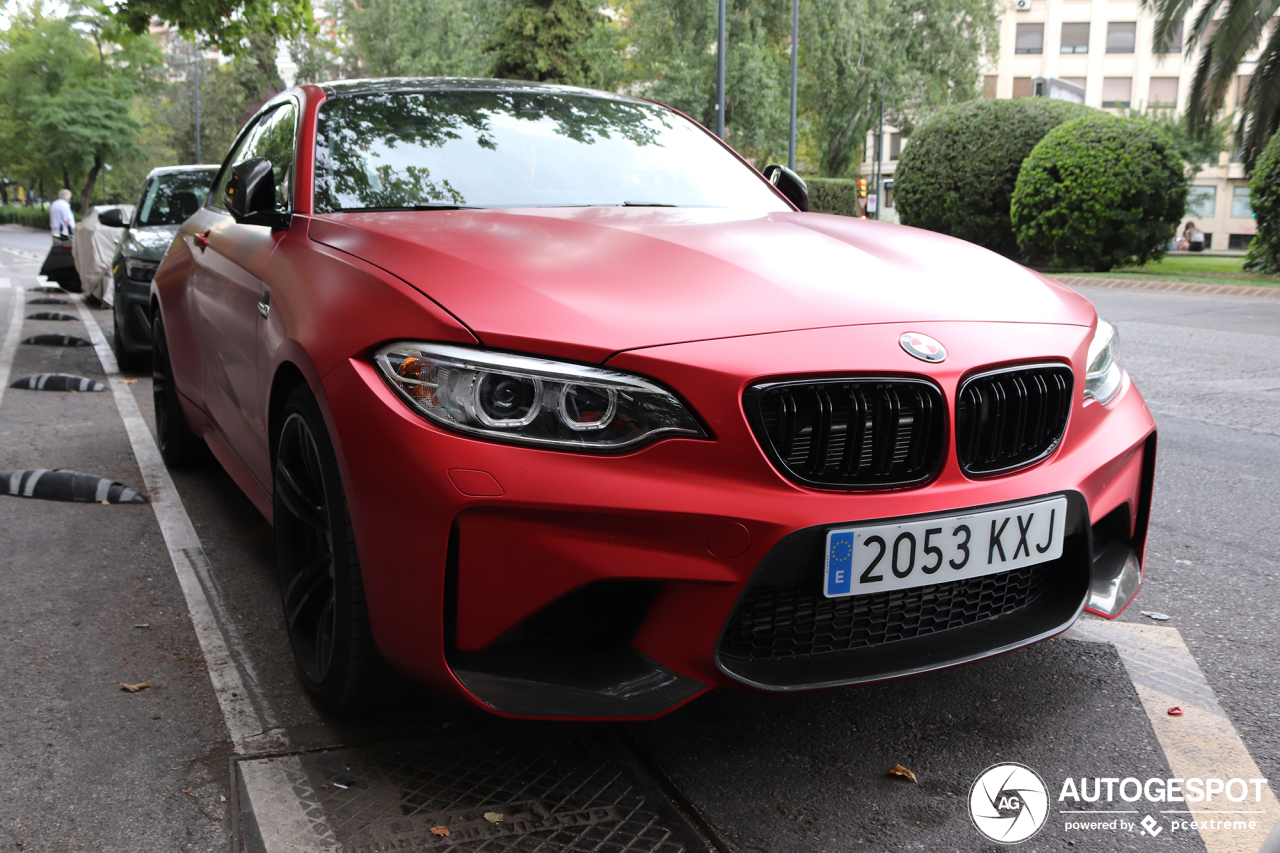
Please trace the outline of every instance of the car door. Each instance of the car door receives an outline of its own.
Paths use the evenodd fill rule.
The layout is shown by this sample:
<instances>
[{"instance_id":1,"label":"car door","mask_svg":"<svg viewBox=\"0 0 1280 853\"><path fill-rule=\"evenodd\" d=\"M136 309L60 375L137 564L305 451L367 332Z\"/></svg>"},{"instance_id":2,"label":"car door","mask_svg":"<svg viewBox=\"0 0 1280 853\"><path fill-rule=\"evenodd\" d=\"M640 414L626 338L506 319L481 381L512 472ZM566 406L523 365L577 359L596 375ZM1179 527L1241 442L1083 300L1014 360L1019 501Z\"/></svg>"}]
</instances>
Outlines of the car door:
<instances>
[{"instance_id":1,"label":"car door","mask_svg":"<svg viewBox=\"0 0 1280 853\"><path fill-rule=\"evenodd\" d=\"M292 180L298 112L295 102L287 101L259 116L252 128L245 134L211 194L211 201L197 216L195 239L198 268L193 285L205 361L205 399L207 411L219 433L261 488L269 491L270 473L265 392L259 369L260 336L270 302L269 286L261 279L273 250L284 233L268 226L237 223L222 205L222 195L233 165L261 156L272 162L279 210L288 212L292 204Z\"/></svg>"}]
</instances>

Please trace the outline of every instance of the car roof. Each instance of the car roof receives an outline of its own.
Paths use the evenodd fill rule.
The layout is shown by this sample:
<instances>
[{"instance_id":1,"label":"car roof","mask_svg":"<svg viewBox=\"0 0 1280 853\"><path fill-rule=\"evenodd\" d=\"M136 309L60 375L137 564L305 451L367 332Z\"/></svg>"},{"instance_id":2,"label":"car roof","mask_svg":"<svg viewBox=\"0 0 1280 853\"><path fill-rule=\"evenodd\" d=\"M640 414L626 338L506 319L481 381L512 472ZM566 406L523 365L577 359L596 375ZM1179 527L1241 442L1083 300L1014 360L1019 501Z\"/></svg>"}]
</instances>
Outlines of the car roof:
<instances>
[{"instance_id":1,"label":"car roof","mask_svg":"<svg viewBox=\"0 0 1280 853\"><path fill-rule=\"evenodd\" d=\"M199 172L203 171L214 172L220 167L220 164L190 164L186 165L182 165L163 167L158 167L150 171L147 176L149 178L160 175L169 174Z\"/></svg>"},{"instance_id":2,"label":"car roof","mask_svg":"<svg viewBox=\"0 0 1280 853\"><path fill-rule=\"evenodd\" d=\"M630 96L578 87L516 80L448 77L420 78L395 78L358 79L328 82L321 86L328 98L367 94L401 92L452 91L534 92L569 94L642 104L653 105L650 101Z\"/></svg>"}]
</instances>

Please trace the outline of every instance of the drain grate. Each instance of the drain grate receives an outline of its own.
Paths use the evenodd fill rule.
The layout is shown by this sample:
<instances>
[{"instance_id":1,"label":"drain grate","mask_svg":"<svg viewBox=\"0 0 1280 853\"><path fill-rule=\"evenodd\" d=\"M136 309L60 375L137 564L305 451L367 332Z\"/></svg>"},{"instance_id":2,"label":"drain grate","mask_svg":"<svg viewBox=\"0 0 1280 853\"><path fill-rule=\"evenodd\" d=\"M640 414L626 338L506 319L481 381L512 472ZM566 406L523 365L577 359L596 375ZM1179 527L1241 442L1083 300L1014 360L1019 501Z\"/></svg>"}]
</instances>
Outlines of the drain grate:
<instances>
[{"instance_id":1,"label":"drain grate","mask_svg":"<svg viewBox=\"0 0 1280 853\"><path fill-rule=\"evenodd\" d=\"M298 756L340 849L348 852L457 850L469 853L576 853L691 853L716 849L701 837L617 739L603 727L548 725L446 735L414 743L333 749ZM247 806L241 806L237 827L258 825ZM255 851L254 839L237 839L235 850Z\"/></svg>"}]
</instances>

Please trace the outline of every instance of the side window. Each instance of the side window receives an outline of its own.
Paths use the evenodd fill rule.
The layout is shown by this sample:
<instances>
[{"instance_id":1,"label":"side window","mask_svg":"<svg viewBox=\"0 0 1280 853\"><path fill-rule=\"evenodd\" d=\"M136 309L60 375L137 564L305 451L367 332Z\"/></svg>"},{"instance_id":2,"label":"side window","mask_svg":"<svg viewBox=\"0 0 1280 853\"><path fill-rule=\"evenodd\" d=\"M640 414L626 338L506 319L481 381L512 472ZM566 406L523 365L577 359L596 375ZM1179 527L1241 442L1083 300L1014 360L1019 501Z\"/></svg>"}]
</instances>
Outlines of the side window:
<instances>
[{"instance_id":1,"label":"side window","mask_svg":"<svg viewBox=\"0 0 1280 853\"><path fill-rule=\"evenodd\" d=\"M231 167L250 158L244 154L258 132L265 117L263 117L242 137L239 143L227 158L222 172L219 176L216 184L212 189L207 199L208 206L220 210L224 209L223 201L226 185L230 178Z\"/></svg>"},{"instance_id":2,"label":"side window","mask_svg":"<svg viewBox=\"0 0 1280 853\"><path fill-rule=\"evenodd\" d=\"M290 210L292 206L294 159L297 118L297 109L291 102L279 106L260 117L255 125L243 138L241 143L228 160L229 164L234 165L259 157L267 159L272 163L276 190L276 203L279 210ZM232 169L228 167L211 194L214 198L211 203L220 208L222 197Z\"/></svg>"}]
</instances>

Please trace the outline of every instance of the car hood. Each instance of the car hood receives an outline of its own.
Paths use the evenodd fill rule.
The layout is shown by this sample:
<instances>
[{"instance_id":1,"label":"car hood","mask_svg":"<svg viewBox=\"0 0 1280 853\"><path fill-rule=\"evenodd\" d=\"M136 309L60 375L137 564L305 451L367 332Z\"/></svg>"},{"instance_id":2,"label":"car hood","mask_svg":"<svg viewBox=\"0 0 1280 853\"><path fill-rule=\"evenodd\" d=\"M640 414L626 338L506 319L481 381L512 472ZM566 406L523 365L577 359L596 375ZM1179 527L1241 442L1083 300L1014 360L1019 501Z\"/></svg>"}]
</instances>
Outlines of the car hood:
<instances>
[{"instance_id":1,"label":"car hood","mask_svg":"<svg viewBox=\"0 0 1280 853\"><path fill-rule=\"evenodd\" d=\"M164 256L181 226L175 225L130 228L121 244L121 252L123 256L141 260L160 261Z\"/></svg>"},{"instance_id":2,"label":"car hood","mask_svg":"<svg viewBox=\"0 0 1280 853\"><path fill-rule=\"evenodd\" d=\"M839 216L795 212L758 214L712 209L614 208L580 208L349 213L318 216L310 223L310 238L363 259L409 282L453 314L489 346L597 362L623 350L670 343L848 325L934 321L1091 324L1094 313L1088 302L1067 288L972 244L918 229Z\"/></svg>"}]
</instances>

